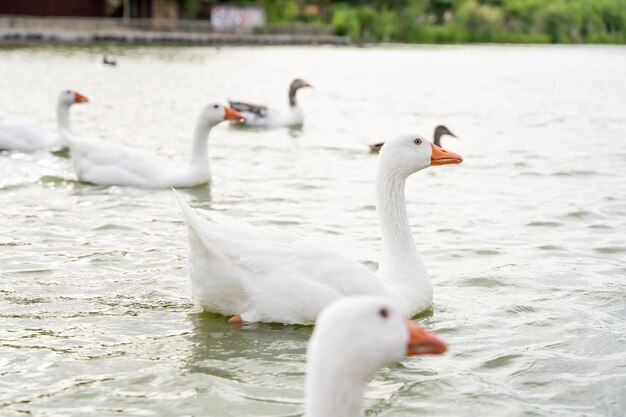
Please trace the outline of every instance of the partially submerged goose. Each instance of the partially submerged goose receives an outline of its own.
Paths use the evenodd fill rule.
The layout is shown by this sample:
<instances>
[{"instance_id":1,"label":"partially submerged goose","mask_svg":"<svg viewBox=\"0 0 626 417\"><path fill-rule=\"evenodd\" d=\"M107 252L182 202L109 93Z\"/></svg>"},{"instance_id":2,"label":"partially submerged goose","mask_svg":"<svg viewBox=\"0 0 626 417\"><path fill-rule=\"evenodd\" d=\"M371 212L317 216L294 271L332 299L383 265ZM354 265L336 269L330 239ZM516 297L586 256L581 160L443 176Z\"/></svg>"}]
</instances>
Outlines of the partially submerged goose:
<instances>
[{"instance_id":1,"label":"partially submerged goose","mask_svg":"<svg viewBox=\"0 0 626 417\"><path fill-rule=\"evenodd\" d=\"M36 150L44 148L65 148L68 146L67 139L67 132L72 132L69 116L69 110L72 105L79 103L84 103L88 102L88 98L78 92L71 90L64 90L58 96L56 109L57 115L58 132L55 135L48 132L35 123L26 119L9 116L4 116L0 115L0 149L13 150L23 152L33 152Z\"/></svg>"},{"instance_id":2,"label":"partially submerged goose","mask_svg":"<svg viewBox=\"0 0 626 417\"><path fill-rule=\"evenodd\" d=\"M208 154L208 136L212 127L225 120L241 119L242 115L231 108L216 104L211 104L203 108L197 120L189 164L181 169L173 169L164 161L144 152L125 145L115 144L96 139L86 139L75 137L70 138L71 159L74 170L77 176L81 181L103 185L114 185L135 186L151 188L184 187L191 187L209 182L211 177Z\"/></svg>"},{"instance_id":3,"label":"partially submerged goose","mask_svg":"<svg viewBox=\"0 0 626 417\"><path fill-rule=\"evenodd\" d=\"M362 415L363 392L369 378L382 367L401 360L406 356L430 354L440 354L446 351L447 347L443 341L406 319L402 313L394 306L392 301L384 297L368 296L355 296L342 299L330 305L321 312L308 345L307 356L307 369L305 389L305 417L357 417Z\"/></svg>"},{"instance_id":4,"label":"partially submerged goose","mask_svg":"<svg viewBox=\"0 0 626 417\"><path fill-rule=\"evenodd\" d=\"M296 126L303 125L304 117L302 110L297 102L296 94L299 89L308 87L312 87L310 84L300 79L295 79L290 85L288 95L290 108L288 112L283 114L266 106L242 102L229 101L229 105L244 116L244 120L233 122L239 126L256 127L275 127Z\"/></svg>"},{"instance_id":5,"label":"partially submerged goose","mask_svg":"<svg viewBox=\"0 0 626 417\"><path fill-rule=\"evenodd\" d=\"M442 148L441 141L441 136L448 135L454 137L458 137L452 133L447 127L442 125L438 125L435 129L434 134L434 144ZM368 145L371 152L379 152L385 142L379 142L379 143Z\"/></svg>"},{"instance_id":6,"label":"partially submerged goose","mask_svg":"<svg viewBox=\"0 0 626 417\"><path fill-rule=\"evenodd\" d=\"M405 317L411 317L429 307L432 302L432 287L430 279L413 240L405 200L405 180L412 174L431 165L459 164L462 160L461 156L440 148L417 135L406 135L388 141L378 157L376 188L377 209L381 226L383 251L378 272L373 274L367 267L345 255L329 249L325 246L285 231L257 227L208 211L211 221L203 220L197 212L179 199L189 230L189 269L193 296L206 311L232 316L231 321L254 321L311 324L326 305L341 297L358 294L389 295Z\"/></svg>"}]
</instances>

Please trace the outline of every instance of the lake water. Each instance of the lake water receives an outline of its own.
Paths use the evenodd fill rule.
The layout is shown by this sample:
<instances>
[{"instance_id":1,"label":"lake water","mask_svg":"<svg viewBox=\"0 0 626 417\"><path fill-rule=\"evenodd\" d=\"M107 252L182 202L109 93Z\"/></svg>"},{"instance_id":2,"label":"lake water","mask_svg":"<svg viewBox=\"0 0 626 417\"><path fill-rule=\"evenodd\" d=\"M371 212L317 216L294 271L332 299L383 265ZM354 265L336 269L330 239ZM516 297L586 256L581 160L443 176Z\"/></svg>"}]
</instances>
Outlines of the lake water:
<instances>
[{"instance_id":1,"label":"lake water","mask_svg":"<svg viewBox=\"0 0 626 417\"><path fill-rule=\"evenodd\" d=\"M444 138L444 146L464 156L464 164L431 168L411 177L407 185L408 207L415 238L436 288L433 309L416 320L448 341L451 350L441 357L412 357L375 375L366 394L367 415L389 416L623 416L626 409L626 47L444 46L440 47L314 48L21 48L0 50L0 112L27 116L54 130L56 94L70 87L88 96L92 102L71 109L75 132L137 146L171 159L173 164L186 163L196 116L203 104L234 98L287 108L287 83L300 76L317 87L298 94L307 118L302 130L243 131L220 125L209 139L213 185L182 191L182 197L196 207L219 211L257 225L272 225L322 241L375 268L380 251L380 234L374 206L373 176L376 159L365 144L412 131L431 136L435 125L446 124L460 139ZM301 416L305 350L312 327L253 324L232 328L224 317L202 313L189 297L186 228L172 191L86 185L76 181L68 159L43 152L28 155L2 152L0 156L0 410L1 416ZM101 65L102 52L114 53L119 63L115 69Z\"/></svg>"}]
</instances>

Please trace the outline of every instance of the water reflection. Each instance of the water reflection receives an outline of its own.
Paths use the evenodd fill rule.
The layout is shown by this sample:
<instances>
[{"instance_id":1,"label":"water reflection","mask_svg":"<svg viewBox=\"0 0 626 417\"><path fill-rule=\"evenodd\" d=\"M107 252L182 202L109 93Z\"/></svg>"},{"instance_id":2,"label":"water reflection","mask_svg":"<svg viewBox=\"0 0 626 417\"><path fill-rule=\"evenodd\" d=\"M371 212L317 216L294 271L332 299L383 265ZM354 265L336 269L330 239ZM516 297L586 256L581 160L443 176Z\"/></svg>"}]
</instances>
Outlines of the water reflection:
<instances>
[{"instance_id":1,"label":"water reflection","mask_svg":"<svg viewBox=\"0 0 626 417\"><path fill-rule=\"evenodd\" d=\"M226 317L219 315L202 312L188 315L192 326L192 333L189 337L192 347L192 354L187 363L188 369L198 372L205 372L212 367L206 365L213 362L230 361L241 364L245 359L256 359L270 367L277 365L276 371L280 373L286 370L284 366L295 364L295 368L300 368L305 354L307 344L312 330L312 326L288 326L277 324L255 323L245 323L241 325L235 325L229 324Z\"/></svg>"},{"instance_id":2,"label":"water reflection","mask_svg":"<svg viewBox=\"0 0 626 417\"><path fill-rule=\"evenodd\" d=\"M186 194L194 198L187 202L194 207L201 207L205 209L210 209L211 207L212 194L211 193L211 184L203 184L195 187L179 189L176 191L182 194Z\"/></svg>"},{"instance_id":3,"label":"water reflection","mask_svg":"<svg viewBox=\"0 0 626 417\"><path fill-rule=\"evenodd\" d=\"M190 355L185 364L185 371L208 375L214 385L211 389L219 392L221 397L231 398L233 402L240 402L238 413L250 412L254 415L264 415L259 412L269 406L273 415L296 415L302 412L305 352L312 328L304 326L291 326L263 324L256 323L252 324L234 325L229 324L226 317L207 313L196 313L188 315L193 329L189 335Z\"/></svg>"}]
</instances>

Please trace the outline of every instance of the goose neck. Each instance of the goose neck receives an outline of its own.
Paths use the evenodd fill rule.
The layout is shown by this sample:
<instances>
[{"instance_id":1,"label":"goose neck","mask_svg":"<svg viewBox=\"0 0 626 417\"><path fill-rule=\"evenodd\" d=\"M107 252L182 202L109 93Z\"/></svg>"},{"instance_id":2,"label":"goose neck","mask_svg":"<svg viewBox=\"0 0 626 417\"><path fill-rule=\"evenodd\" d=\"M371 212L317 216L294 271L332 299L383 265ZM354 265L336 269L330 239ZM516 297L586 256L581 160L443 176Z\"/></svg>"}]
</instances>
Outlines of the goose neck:
<instances>
[{"instance_id":1,"label":"goose neck","mask_svg":"<svg viewBox=\"0 0 626 417\"><path fill-rule=\"evenodd\" d=\"M294 107L297 106L296 94L297 90L298 89L290 88L288 96L289 97L289 101L290 107Z\"/></svg>"},{"instance_id":2,"label":"goose neck","mask_svg":"<svg viewBox=\"0 0 626 417\"><path fill-rule=\"evenodd\" d=\"M391 262L397 258L405 260L414 258L416 254L415 242L412 236L405 199L405 189L406 177L400 173L387 171L382 167L378 170L376 182L376 190L377 210L381 227L383 254L381 262L381 267L387 262Z\"/></svg>"},{"instance_id":3,"label":"goose neck","mask_svg":"<svg viewBox=\"0 0 626 417\"><path fill-rule=\"evenodd\" d=\"M190 166L208 166L209 161L208 158L208 135L213 125L208 125L199 121L196 125L194 133L194 137L192 145L190 161Z\"/></svg>"},{"instance_id":4,"label":"goose neck","mask_svg":"<svg viewBox=\"0 0 626 417\"><path fill-rule=\"evenodd\" d=\"M313 362L309 364L307 372L305 417L326 417L330 416L353 417L362 417L363 395L367 377L341 366L329 366L330 364Z\"/></svg>"},{"instance_id":5,"label":"goose neck","mask_svg":"<svg viewBox=\"0 0 626 417\"><path fill-rule=\"evenodd\" d=\"M390 294L396 301L398 306L406 316L410 317L427 308L432 302L432 285L427 271L415 244L411 231L405 199L405 191L406 175L386 169L380 163L376 181L377 207L381 228L382 242L382 253L377 274L386 285Z\"/></svg>"},{"instance_id":6,"label":"goose neck","mask_svg":"<svg viewBox=\"0 0 626 417\"><path fill-rule=\"evenodd\" d=\"M61 102L57 103L57 119L58 129L60 132L64 130L72 132L69 116L69 110L70 106Z\"/></svg>"}]
</instances>

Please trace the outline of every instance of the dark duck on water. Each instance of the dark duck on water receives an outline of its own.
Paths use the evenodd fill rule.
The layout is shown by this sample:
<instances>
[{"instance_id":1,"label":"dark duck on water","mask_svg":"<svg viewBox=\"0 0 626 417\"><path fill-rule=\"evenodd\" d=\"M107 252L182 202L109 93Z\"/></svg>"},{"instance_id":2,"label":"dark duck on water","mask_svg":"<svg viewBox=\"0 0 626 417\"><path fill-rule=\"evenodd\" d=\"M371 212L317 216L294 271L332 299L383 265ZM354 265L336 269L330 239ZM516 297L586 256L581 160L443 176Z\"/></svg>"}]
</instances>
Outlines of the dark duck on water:
<instances>
[{"instance_id":1,"label":"dark duck on water","mask_svg":"<svg viewBox=\"0 0 626 417\"><path fill-rule=\"evenodd\" d=\"M442 125L438 125L435 129L434 134L434 138L433 143L437 146L442 147L441 142L441 136L448 135L454 137L458 137L452 133L447 127ZM369 145L371 152L379 152L385 142L380 142L373 144Z\"/></svg>"}]
</instances>

